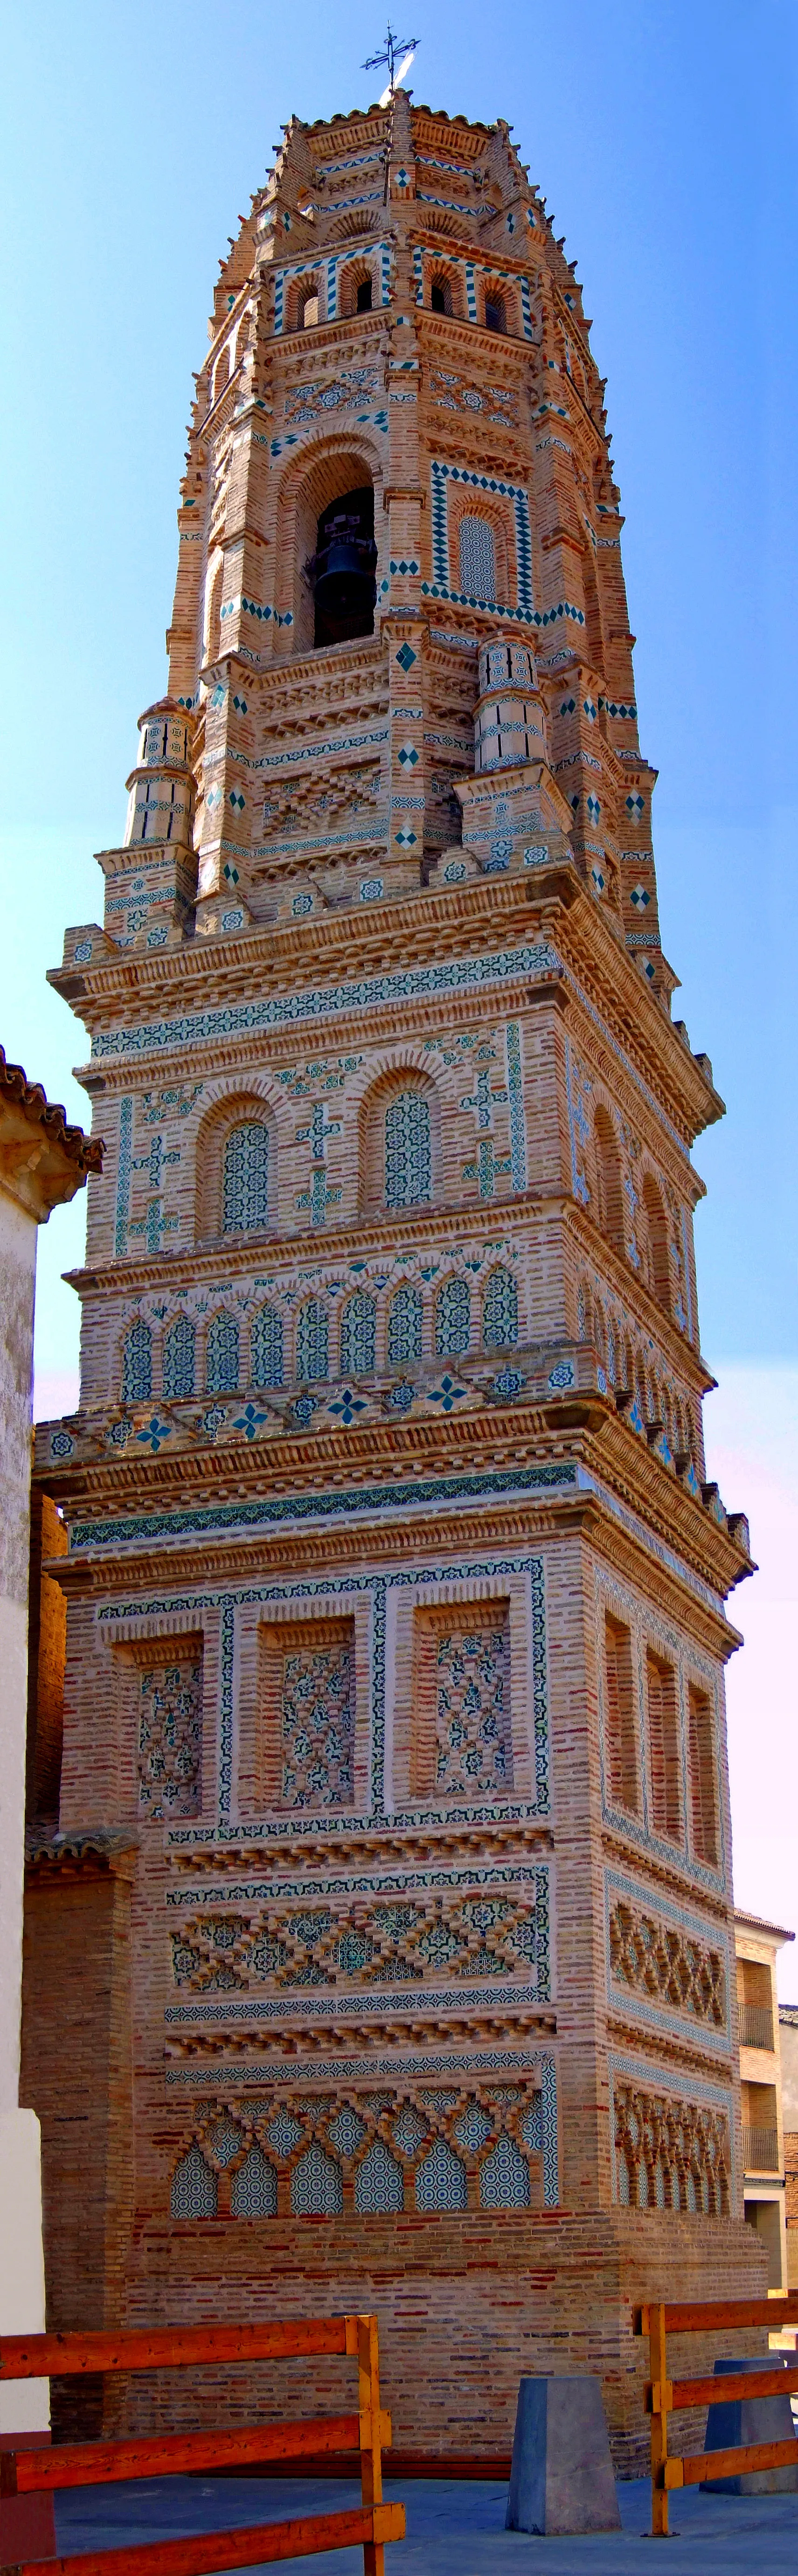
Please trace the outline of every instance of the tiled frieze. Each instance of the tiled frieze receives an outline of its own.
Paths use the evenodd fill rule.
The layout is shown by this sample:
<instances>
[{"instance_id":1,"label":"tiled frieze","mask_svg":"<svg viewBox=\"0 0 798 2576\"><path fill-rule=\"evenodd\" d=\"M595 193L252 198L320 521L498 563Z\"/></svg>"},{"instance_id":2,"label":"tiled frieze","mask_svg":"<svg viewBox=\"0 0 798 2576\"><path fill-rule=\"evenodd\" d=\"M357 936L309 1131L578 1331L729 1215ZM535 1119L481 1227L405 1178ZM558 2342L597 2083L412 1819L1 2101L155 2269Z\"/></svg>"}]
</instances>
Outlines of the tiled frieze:
<instances>
[{"instance_id":1,"label":"tiled frieze","mask_svg":"<svg viewBox=\"0 0 798 2576\"><path fill-rule=\"evenodd\" d=\"M312 2069L313 2090L297 2085L296 2067L289 2062L270 2061L266 2113L285 2102L294 2126L302 2128L303 2111L312 2125L315 2115L315 2085L353 2088L353 2106L366 2120L370 2111L376 2120L396 2109L404 2133L422 2143L417 2121L423 2118L425 2138L431 2125L429 2115L439 2109L443 2121L462 2105L466 2111L476 2096L481 2108L493 2101L497 2112L522 2102L531 2113L529 2127L533 2139L537 2131L536 2091L538 2095L544 2206L555 2208L559 2200L558 2112L556 2060L546 2049L525 2050L522 2065L513 2049L481 2049L478 2045L465 2056L456 2050L418 2050L413 2056L375 2053L371 2058L319 2058ZM229 2116L239 2119L253 2103L252 2087L263 2092L263 2070L254 2064L228 2068L185 2068L176 2063L167 2069L166 2081L173 2089L188 2086L198 2093L197 2130L206 2134L208 2088L218 2097L220 2082L228 2087L235 2107ZM334 2114L340 2097L336 2091L330 2106ZM409 2115L405 2124L401 2111L406 2102ZM298 2145L291 2130L281 2134ZM416 2092L423 2087L417 2115Z\"/></svg>"},{"instance_id":2,"label":"tiled frieze","mask_svg":"<svg viewBox=\"0 0 798 2576\"><path fill-rule=\"evenodd\" d=\"M335 987L272 998L213 1009L169 1022L146 1022L95 1033L91 1054L99 1060L177 1050L186 1045L214 1043L239 1035L250 1035L376 1006L429 997L433 999L452 991L478 992L487 987L555 971L562 962L550 944L542 942L535 947L523 946L502 954L402 970Z\"/></svg>"},{"instance_id":3,"label":"tiled frieze","mask_svg":"<svg viewBox=\"0 0 798 2576\"><path fill-rule=\"evenodd\" d=\"M226 2095L211 2104L200 2100L170 2182L172 2215L198 2218L219 2214L219 2177L231 2175L230 2216L273 2217L281 2209L299 2217L335 2215L352 2205L363 2218L415 2206L418 2210L521 2209L557 2203L548 2133L544 2168L544 2100L542 2086L527 2082L475 2087L427 2085L316 2096L281 2091L261 2101Z\"/></svg>"},{"instance_id":4,"label":"tiled frieze","mask_svg":"<svg viewBox=\"0 0 798 2576\"><path fill-rule=\"evenodd\" d=\"M620 2206L722 2217L729 2213L734 2191L733 2134L733 2099L731 2090L695 2082L642 2061L612 2055L609 2060L612 2108L613 2197Z\"/></svg>"},{"instance_id":5,"label":"tiled frieze","mask_svg":"<svg viewBox=\"0 0 798 2576\"><path fill-rule=\"evenodd\" d=\"M153 1508L139 1514L109 1515L97 1521L77 1520L71 1524L70 1545L73 1551L111 1545L150 1544L167 1537L187 1539L211 1534L241 1532L370 1514L384 1515L390 1494L392 1514L424 1507L433 1501L461 1505L471 1498L486 1501L578 1487L578 1472L571 1459L527 1467L510 1467L478 1473L467 1472L379 1485L366 1485L263 1500L201 1505L168 1511ZM143 1444L158 1455L167 1429L153 1414ZM444 1416L456 1408L457 1383L450 1378L439 1390L439 1410ZM303 1416L299 1427L307 1428L313 1415ZM213 1433L209 1408L209 1437Z\"/></svg>"},{"instance_id":6,"label":"tiled frieze","mask_svg":"<svg viewBox=\"0 0 798 2576\"><path fill-rule=\"evenodd\" d=\"M609 2006L664 2033L667 2028L697 2038L710 2051L730 2053L728 1947L725 1932L716 1922L675 1905L659 1890L655 1901L638 1882L609 1869L605 1873L605 1926L607 1953L607 1987Z\"/></svg>"},{"instance_id":7,"label":"tiled frieze","mask_svg":"<svg viewBox=\"0 0 798 2576\"><path fill-rule=\"evenodd\" d=\"M171 1932L172 1978L181 1995L271 1993L293 1995L312 1984L315 1998L326 1991L367 1994L380 2001L383 1989L419 1987L419 1998L443 1978L453 1987L519 1979L526 2001L547 2001L550 1984L548 1870L511 1866L505 1869L424 1873L430 1892L418 1894L418 1871L360 1904L357 1891L349 1900L321 1903L306 1882L283 1887L266 1910L191 1912L188 1898L180 1894L180 1926ZM451 1893L455 1877L468 1880L468 1893Z\"/></svg>"}]
</instances>

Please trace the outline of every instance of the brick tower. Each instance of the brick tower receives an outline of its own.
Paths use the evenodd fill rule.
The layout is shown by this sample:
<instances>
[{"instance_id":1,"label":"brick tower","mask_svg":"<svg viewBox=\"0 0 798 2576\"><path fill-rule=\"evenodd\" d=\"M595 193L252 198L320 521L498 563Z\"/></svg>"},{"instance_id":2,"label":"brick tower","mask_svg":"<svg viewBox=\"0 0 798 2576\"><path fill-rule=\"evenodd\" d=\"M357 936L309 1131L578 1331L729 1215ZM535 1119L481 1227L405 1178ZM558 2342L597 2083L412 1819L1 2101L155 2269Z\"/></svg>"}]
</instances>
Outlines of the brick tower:
<instances>
[{"instance_id":1,"label":"brick tower","mask_svg":"<svg viewBox=\"0 0 798 2576\"><path fill-rule=\"evenodd\" d=\"M70 931L56 984L87 1026L106 1168L90 1185L79 1414L39 1433L38 1472L68 1520L68 1652L60 1827L32 1837L25 2093L43 2117L54 2324L276 2309L377 2304L396 2444L443 2454L507 2445L519 2368L603 2369L619 2459L644 2442L628 2303L676 2280L697 2295L759 2281L760 2258L742 2219L723 1665L736 1640L723 1603L748 1568L747 1529L704 1480L691 1142L723 1107L670 1004L675 980L660 947L649 807L655 772L639 751L617 485L580 288L502 121L488 127L415 107L401 90L387 107L287 129L283 151L221 266L182 480L168 694L142 717L124 846L102 854L106 924Z\"/></svg>"}]
</instances>

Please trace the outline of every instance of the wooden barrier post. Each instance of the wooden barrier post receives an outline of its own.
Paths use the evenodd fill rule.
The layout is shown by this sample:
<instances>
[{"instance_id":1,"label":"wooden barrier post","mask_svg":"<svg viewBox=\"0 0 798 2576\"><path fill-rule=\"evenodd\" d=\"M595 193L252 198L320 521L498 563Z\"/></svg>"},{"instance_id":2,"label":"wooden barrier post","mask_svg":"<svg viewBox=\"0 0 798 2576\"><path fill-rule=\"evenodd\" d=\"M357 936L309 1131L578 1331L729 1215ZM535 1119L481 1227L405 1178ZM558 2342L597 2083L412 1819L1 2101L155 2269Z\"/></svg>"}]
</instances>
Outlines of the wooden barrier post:
<instances>
[{"instance_id":1,"label":"wooden barrier post","mask_svg":"<svg viewBox=\"0 0 798 2576\"><path fill-rule=\"evenodd\" d=\"M669 2510L666 2480L667 2446L667 2402L670 2393L667 2380L665 2305L660 2303L649 2307L648 2312L651 2388L651 2474L652 2496L652 2536L669 2536Z\"/></svg>"},{"instance_id":2,"label":"wooden barrier post","mask_svg":"<svg viewBox=\"0 0 798 2576\"><path fill-rule=\"evenodd\" d=\"M382 2503L381 2423L380 2410L378 2331L376 2316L359 2316L356 2320L360 2427L361 2489L364 2508ZM364 2543L364 2576L384 2576L384 2545L379 2542Z\"/></svg>"},{"instance_id":3,"label":"wooden barrier post","mask_svg":"<svg viewBox=\"0 0 798 2576\"><path fill-rule=\"evenodd\" d=\"M666 2333L747 2331L761 2327L773 2335L781 2326L798 2324L798 2294L790 2293L777 2299L687 2304L648 2303L633 2311L633 2333L649 2338L651 2378L645 2389L645 2404L651 2418L652 2536L668 2536L668 2491L784 2466L798 2470L798 2441L793 2433L789 2438L668 2457L668 2415L675 2410L798 2393L798 2367L726 2372L721 2376L668 2380Z\"/></svg>"}]
</instances>

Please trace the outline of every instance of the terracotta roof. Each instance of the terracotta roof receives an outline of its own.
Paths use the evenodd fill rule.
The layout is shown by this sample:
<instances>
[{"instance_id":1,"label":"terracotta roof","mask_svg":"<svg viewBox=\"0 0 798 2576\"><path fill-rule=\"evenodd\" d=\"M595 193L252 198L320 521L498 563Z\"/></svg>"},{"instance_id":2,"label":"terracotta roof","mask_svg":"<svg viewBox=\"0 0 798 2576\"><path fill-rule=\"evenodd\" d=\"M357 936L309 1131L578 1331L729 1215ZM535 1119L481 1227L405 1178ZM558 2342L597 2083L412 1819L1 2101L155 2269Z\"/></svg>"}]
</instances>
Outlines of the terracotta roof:
<instances>
[{"instance_id":1,"label":"terracotta roof","mask_svg":"<svg viewBox=\"0 0 798 2576\"><path fill-rule=\"evenodd\" d=\"M0 1103L13 1104L22 1110L27 1120L44 1125L50 1143L60 1146L82 1174L102 1172L104 1145L102 1138L88 1138L80 1126L68 1123L63 1105L49 1102L41 1084L29 1083L22 1066L7 1063L4 1049L0 1045Z\"/></svg>"},{"instance_id":2,"label":"terracotta roof","mask_svg":"<svg viewBox=\"0 0 798 2576\"><path fill-rule=\"evenodd\" d=\"M796 1939L795 1931L758 1917L739 1908L734 1908L734 1922L752 1931L776 1936L781 1943L792 1942Z\"/></svg>"}]
</instances>

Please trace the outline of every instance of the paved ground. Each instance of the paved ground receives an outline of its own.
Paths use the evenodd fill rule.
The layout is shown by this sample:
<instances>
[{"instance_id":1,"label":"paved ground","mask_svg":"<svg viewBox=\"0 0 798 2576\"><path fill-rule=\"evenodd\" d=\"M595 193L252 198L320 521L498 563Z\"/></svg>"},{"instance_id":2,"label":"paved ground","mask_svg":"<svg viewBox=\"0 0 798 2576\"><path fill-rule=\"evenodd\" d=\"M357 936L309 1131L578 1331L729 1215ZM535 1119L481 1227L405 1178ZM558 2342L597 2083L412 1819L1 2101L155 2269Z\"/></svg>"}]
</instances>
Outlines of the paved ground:
<instances>
[{"instance_id":1,"label":"paved ground","mask_svg":"<svg viewBox=\"0 0 798 2576\"><path fill-rule=\"evenodd\" d=\"M651 2576L661 2551L667 2576L727 2576L727 2571L745 2570L748 2576L795 2576L798 2553L798 2496L720 2497L689 2489L671 2499L671 2541L654 2545L650 2537L650 2488L647 2480L618 2485L623 2532L602 2539L538 2539L504 2531L506 2487L479 2483L414 2481L385 2485L386 2499L401 2498L407 2509L407 2539L387 2551L387 2576L534 2576L545 2567L560 2576ZM166 2479L60 2493L56 2500L57 2544L62 2554L129 2545L186 2534L322 2513L360 2503L359 2485L334 2480ZM318 2576L362 2576L362 2551L348 2550L281 2564L295 2572L318 2570Z\"/></svg>"}]
</instances>

